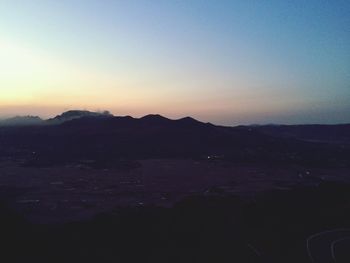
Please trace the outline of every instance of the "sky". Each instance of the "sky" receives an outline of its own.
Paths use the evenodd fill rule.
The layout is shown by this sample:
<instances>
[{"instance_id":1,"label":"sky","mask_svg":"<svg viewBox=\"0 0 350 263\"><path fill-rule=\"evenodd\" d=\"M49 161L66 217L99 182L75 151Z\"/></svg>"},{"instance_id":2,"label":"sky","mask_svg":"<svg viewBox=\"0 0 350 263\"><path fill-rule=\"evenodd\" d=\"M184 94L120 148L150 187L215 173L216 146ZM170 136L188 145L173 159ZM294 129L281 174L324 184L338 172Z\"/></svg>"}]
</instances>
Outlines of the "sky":
<instances>
[{"instance_id":1,"label":"sky","mask_svg":"<svg viewBox=\"0 0 350 263\"><path fill-rule=\"evenodd\" d=\"M350 1L344 0L278 0L199 0L56 0L0 0L0 117L19 115L39 115L46 118L70 109L107 110L118 116L129 115L137 117L152 113L157 113L172 118L191 116L203 121L226 125L275 123L295 124L302 123L350 123Z\"/></svg>"}]
</instances>

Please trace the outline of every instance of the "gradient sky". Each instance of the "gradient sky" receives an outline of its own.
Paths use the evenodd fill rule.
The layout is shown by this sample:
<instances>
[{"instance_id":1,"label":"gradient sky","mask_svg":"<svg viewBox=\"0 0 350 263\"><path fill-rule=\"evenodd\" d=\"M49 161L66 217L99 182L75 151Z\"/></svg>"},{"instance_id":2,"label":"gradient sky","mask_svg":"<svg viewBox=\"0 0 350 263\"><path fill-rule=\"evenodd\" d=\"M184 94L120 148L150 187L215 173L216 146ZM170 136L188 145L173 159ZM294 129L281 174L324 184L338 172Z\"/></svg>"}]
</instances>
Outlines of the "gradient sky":
<instances>
[{"instance_id":1,"label":"gradient sky","mask_svg":"<svg viewBox=\"0 0 350 263\"><path fill-rule=\"evenodd\" d=\"M116 115L127 115L140 116L150 113L158 113L173 118L190 115L203 121L229 125L257 123L341 123L350 121L350 1L298 0L289 1L213 0L142 0L113 1L103 0L21 0L0 0L0 116L31 114L48 117L69 109L109 110Z\"/></svg>"}]
</instances>

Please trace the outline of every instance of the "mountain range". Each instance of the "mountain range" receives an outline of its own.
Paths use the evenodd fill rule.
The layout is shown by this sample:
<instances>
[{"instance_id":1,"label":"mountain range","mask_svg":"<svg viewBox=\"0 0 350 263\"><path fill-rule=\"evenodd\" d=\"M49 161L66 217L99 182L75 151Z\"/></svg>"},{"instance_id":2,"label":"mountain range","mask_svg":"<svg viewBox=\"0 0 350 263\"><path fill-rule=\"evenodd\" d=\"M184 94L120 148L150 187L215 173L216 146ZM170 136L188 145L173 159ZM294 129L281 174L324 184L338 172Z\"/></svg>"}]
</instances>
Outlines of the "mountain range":
<instances>
[{"instance_id":1,"label":"mountain range","mask_svg":"<svg viewBox=\"0 0 350 263\"><path fill-rule=\"evenodd\" d=\"M303 164L301 163L345 166L350 165L350 125L319 125L271 126L246 126L226 127L201 122L190 117L174 120L169 119L157 114L147 115L141 118L135 118L128 116L120 117L112 115L108 112L69 111L48 120L42 120L36 117L15 118L14 126L8 125L0 128L0 156L14 156L14 158L29 160L32 165L46 165L77 162L85 160L97 160L101 162L113 163L117 160L126 159L165 158L218 158L236 162L260 162L264 163L273 162Z\"/></svg>"}]
</instances>

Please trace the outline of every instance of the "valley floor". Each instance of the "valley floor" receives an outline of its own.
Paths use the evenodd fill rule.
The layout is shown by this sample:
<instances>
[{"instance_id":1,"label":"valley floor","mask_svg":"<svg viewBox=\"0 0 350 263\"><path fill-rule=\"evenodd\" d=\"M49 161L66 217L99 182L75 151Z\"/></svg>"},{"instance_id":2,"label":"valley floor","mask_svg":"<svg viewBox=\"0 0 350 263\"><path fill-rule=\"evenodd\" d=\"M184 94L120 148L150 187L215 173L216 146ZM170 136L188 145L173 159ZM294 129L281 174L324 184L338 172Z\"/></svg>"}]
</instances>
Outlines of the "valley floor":
<instances>
[{"instance_id":1,"label":"valley floor","mask_svg":"<svg viewBox=\"0 0 350 263\"><path fill-rule=\"evenodd\" d=\"M232 163L219 160L191 160L159 159L157 160L140 160L138 168L126 169L94 169L83 165L55 166L43 168L27 167L21 167L18 163L4 162L0 163L0 198L10 206L32 222L45 223L58 223L91 218L98 213L110 211L117 207L136 207L151 206L169 207L189 196L238 196L248 200L253 200L257 194L271 190L287 190L297 186L316 186L322 182L331 181L350 182L350 168L308 168L295 166L267 165L252 165Z\"/></svg>"}]
</instances>

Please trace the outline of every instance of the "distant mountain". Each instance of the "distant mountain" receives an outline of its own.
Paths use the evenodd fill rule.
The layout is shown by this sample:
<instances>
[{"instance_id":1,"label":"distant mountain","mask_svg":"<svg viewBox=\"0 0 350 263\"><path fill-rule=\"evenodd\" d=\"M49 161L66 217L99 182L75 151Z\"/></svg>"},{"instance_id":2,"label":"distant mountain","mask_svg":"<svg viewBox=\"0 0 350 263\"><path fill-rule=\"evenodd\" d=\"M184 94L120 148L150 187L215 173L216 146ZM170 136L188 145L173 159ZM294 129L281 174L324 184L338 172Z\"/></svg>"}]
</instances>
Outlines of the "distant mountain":
<instances>
[{"instance_id":1,"label":"distant mountain","mask_svg":"<svg viewBox=\"0 0 350 263\"><path fill-rule=\"evenodd\" d=\"M254 127L254 130L258 131L267 135L282 138L291 138L306 141L314 142L337 143L350 143L350 124L339 124L337 125L263 125Z\"/></svg>"},{"instance_id":2,"label":"distant mountain","mask_svg":"<svg viewBox=\"0 0 350 263\"><path fill-rule=\"evenodd\" d=\"M18 116L10 118L0 121L0 126L19 126L36 125L43 124L44 122L40 117L36 116Z\"/></svg>"},{"instance_id":3,"label":"distant mountain","mask_svg":"<svg viewBox=\"0 0 350 263\"><path fill-rule=\"evenodd\" d=\"M146 122L154 124L163 124L171 122L171 120L158 114L151 114L144 116L139 119L143 122Z\"/></svg>"},{"instance_id":4,"label":"distant mountain","mask_svg":"<svg viewBox=\"0 0 350 263\"><path fill-rule=\"evenodd\" d=\"M130 116L108 116L108 118L101 118L101 116L84 116L61 123L62 127L69 127L71 131L77 132L80 130L85 132L101 132L107 130L110 132L117 131L119 133L128 131L128 136L132 136L133 134L137 134L166 133L186 132L189 133L202 133L202 132L217 126L210 124L201 122L190 117L187 117L175 120L167 118L158 114L151 114L138 118L134 118Z\"/></svg>"},{"instance_id":5,"label":"distant mountain","mask_svg":"<svg viewBox=\"0 0 350 263\"><path fill-rule=\"evenodd\" d=\"M61 123L72 120L77 119L84 117L110 117L114 116L107 111L101 112L94 112L82 110L69 110L71 111L67 111L55 117L48 120L46 121L49 123L54 124Z\"/></svg>"},{"instance_id":6,"label":"distant mountain","mask_svg":"<svg viewBox=\"0 0 350 263\"><path fill-rule=\"evenodd\" d=\"M179 119L173 120L162 116L158 114L149 114L139 119L140 122L146 124L159 126L166 126L166 125L170 126L174 128L188 126L186 127L202 126L206 126L207 124L201 122L195 119L190 117L186 117Z\"/></svg>"}]
</instances>

